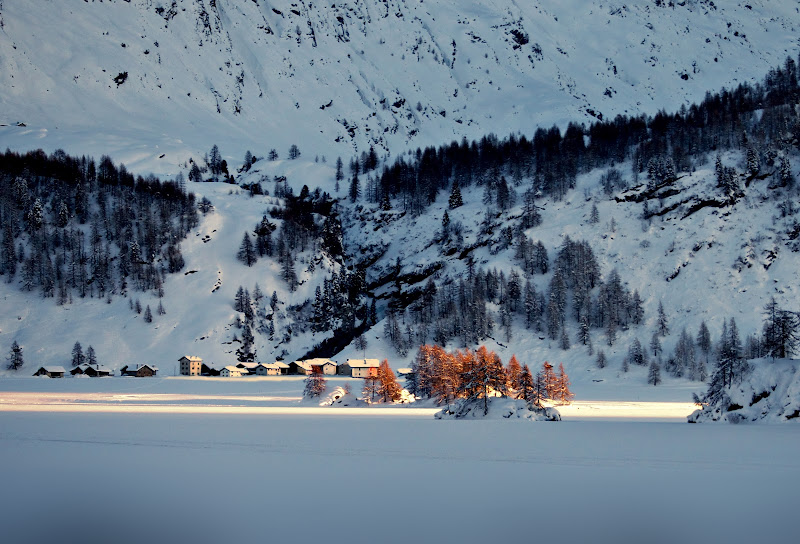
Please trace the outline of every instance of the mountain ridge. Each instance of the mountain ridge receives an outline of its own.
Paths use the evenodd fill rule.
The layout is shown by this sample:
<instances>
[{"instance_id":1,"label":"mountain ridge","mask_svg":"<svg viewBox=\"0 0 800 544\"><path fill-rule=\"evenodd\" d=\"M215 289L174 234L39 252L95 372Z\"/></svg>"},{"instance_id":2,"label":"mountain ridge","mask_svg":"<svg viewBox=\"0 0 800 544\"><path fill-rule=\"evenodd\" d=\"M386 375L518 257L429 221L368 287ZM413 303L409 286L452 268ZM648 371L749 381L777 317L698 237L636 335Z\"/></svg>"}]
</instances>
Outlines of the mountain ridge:
<instances>
[{"instance_id":1,"label":"mountain ridge","mask_svg":"<svg viewBox=\"0 0 800 544\"><path fill-rule=\"evenodd\" d=\"M374 146L382 155L462 138L476 139L488 133L529 132L538 127L676 109L701 99L705 91L756 79L796 49L796 9L759 1L722 7L709 2L625 4L550 2L523 5L510 0L478 2L379 0L346 1L328 5L286 1L233 2L229 0L117 1L56 4L35 0L1 6L0 59L6 68L0 76L6 92L1 98L0 145L20 149L64 149L73 154L110 154L135 171L174 175L181 165L218 142L227 159L241 157L248 147L260 155L275 147L282 153L288 142L302 142L303 152L331 156L355 154Z\"/></svg>"}]
</instances>

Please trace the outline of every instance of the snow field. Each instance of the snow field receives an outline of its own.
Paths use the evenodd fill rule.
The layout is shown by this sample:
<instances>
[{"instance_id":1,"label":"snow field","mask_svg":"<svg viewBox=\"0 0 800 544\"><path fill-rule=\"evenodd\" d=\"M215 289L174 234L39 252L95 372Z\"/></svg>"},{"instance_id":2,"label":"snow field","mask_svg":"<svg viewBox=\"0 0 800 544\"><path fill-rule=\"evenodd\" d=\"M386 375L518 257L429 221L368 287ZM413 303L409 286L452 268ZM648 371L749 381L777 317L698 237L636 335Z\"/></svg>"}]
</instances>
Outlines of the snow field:
<instances>
[{"instance_id":1,"label":"snow field","mask_svg":"<svg viewBox=\"0 0 800 544\"><path fill-rule=\"evenodd\" d=\"M5 413L0 421L0 452L15 468L6 472L0 502L6 541L22 544L69 544L76 542L162 543L176 540L210 544L216 542L472 542L528 540L633 544L641 542L791 542L794 534L794 499L800 468L796 454L800 437L790 426L714 426L677 423L607 422L437 421L432 418L379 418L342 415L336 417L148 414Z\"/></svg>"}]
</instances>

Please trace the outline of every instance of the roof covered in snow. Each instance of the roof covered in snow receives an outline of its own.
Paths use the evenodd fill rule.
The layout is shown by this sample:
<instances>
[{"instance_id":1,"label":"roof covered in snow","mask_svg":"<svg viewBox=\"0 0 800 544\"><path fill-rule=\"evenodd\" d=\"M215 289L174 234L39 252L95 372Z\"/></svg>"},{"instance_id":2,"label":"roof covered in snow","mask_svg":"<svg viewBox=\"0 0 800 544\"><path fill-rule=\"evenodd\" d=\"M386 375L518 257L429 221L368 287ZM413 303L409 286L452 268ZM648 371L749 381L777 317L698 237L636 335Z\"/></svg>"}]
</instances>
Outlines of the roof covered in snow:
<instances>
[{"instance_id":1,"label":"roof covered in snow","mask_svg":"<svg viewBox=\"0 0 800 544\"><path fill-rule=\"evenodd\" d=\"M376 368L380 366L380 363L378 359L348 359L347 364L352 368Z\"/></svg>"}]
</instances>

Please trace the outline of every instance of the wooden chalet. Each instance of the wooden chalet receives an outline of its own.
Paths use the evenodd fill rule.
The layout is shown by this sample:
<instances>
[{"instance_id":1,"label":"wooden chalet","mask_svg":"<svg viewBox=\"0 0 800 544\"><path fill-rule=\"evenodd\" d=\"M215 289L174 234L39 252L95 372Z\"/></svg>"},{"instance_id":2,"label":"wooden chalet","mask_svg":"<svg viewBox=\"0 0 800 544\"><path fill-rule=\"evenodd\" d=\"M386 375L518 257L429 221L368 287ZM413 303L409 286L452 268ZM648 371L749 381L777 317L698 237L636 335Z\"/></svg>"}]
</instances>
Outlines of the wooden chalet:
<instances>
[{"instance_id":1,"label":"wooden chalet","mask_svg":"<svg viewBox=\"0 0 800 544\"><path fill-rule=\"evenodd\" d=\"M281 368L277 364L273 363L259 363L255 369L255 375L260 376L276 376L281 374Z\"/></svg>"},{"instance_id":2,"label":"wooden chalet","mask_svg":"<svg viewBox=\"0 0 800 544\"><path fill-rule=\"evenodd\" d=\"M314 369L314 367L318 367L320 373L327 375L334 375L337 373L338 367L337 363L329 359L319 358L312 359L308 359L303 362L311 366L312 372Z\"/></svg>"},{"instance_id":3,"label":"wooden chalet","mask_svg":"<svg viewBox=\"0 0 800 544\"><path fill-rule=\"evenodd\" d=\"M37 376L46 376L50 378L63 378L65 374L65 369L61 366L42 366L32 375Z\"/></svg>"},{"instance_id":4,"label":"wooden chalet","mask_svg":"<svg viewBox=\"0 0 800 544\"><path fill-rule=\"evenodd\" d=\"M252 362L241 362L234 366L239 369L242 376L256 375L256 369L260 363Z\"/></svg>"},{"instance_id":5,"label":"wooden chalet","mask_svg":"<svg viewBox=\"0 0 800 544\"><path fill-rule=\"evenodd\" d=\"M95 364L95 365L84 363L72 369L69 373L73 376L82 376L84 375L90 377L108 377L113 375L112 370L104 366Z\"/></svg>"},{"instance_id":6,"label":"wooden chalet","mask_svg":"<svg viewBox=\"0 0 800 544\"><path fill-rule=\"evenodd\" d=\"M120 369L120 376L145 377L152 377L156 376L158 370L157 367L148 364L136 365L138 366L131 365L127 365Z\"/></svg>"},{"instance_id":7,"label":"wooden chalet","mask_svg":"<svg viewBox=\"0 0 800 544\"><path fill-rule=\"evenodd\" d=\"M306 375L310 375L313 371L312 365L309 364L305 361L300 360L289 363L291 368L290 372L294 374Z\"/></svg>"}]
</instances>

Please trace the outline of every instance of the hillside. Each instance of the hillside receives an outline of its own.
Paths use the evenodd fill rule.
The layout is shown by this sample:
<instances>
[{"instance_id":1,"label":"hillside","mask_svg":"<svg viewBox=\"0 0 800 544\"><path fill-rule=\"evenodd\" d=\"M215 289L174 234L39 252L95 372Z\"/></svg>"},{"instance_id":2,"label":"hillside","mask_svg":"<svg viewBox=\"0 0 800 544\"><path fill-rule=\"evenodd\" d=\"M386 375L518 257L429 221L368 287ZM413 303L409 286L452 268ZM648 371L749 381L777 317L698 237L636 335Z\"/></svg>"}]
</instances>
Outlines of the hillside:
<instances>
[{"instance_id":1,"label":"hillside","mask_svg":"<svg viewBox=\"0 0 800 544\"><path fill-rule=\"evenodd\" d=\"M651 98L660 108L674 103L675 112L639 115L649 107L626 110L585 108L557 89L527 105L531 117L522 125L497 120L505 109L525 102L467 100L484 121L470 125L450 115L424 116L426 106L393 118L407 133L381 125L412 97L384 110L361 95L349 118L364 107L369 120L333 144L317 139L314 126L326 137L333 105L312 110L291 106L250 135L244 90L236 112L228 112L224 93L214 88L215 106L208 120L165 103L159 85L147 89L128 74L88 101L90 93L78 93L82 106L64 96L60 116L69 128L83 154L101 147L101 160L35 153L50 169L23 168L9 152L0 199L0 295L7 310L0 318L0 345L5 352L14 340L24 347L27 375L43 364L67 365L74 342L93 347L100 362L115 368L147 361L174 375L180 355L194 354L216 368L240 360L290 360L307 356L388 358L394 368L409 366L420 344L437 343L451 349L485 344L507 361L513 353L535 370L543 361L564 362L579 397L684 399L701 390L715 360L710 346L733 317L747 356L762 357L761 310L772 296L783 309L797 311L794 272L798 267L798 77L794 55L780 58L755 80L728 90L705 88L702 101L686 104L698 77L669 79L656 62L652 76L662 82ZM266 21L293 11L257 3L202 10L202 2L175 4L175 9L147 3L141 20L157 17L169 55L190 51L185 19L196 9L204 52L223 34L238 44L248 34L223 31L242 13L258 10ZM658 6L612 10L612 19L623 26L640 22L659 39L668 39L657 28L676 23L680 13L709 24L725 10L703 2L674 7ZM136 177L104 156L115 150L139 168L157 168L152 130L166 123L189 136L165 162L180 170L174 180ZM87 28L111 22L140 3L83 3L71 14ZM345 50L383 18L372 14L357 32L321 23L314 40L331 39L326 55ZM760 7L728 8L755 28L777 27L757 55L779 55L784 19L744 17ZM513 56L532 43L533 27L501 27ZM23 149L37 131L26 123L0 127L0 137ZM238 142L257 153L245 163L222 152ZM663 370L660 388L648 384L647 352ZM0 4L6 40L12 20L31 15ZM113 123L102 116L121 109L140 112L130 123ZM313 149L341 152L350 164L340 174L333 154L319 156ZM511 79L530 69L496 57ZM541 31L566 17L531 15ZM577 69L584 56L573 66L590 88L605 78ZM181 119L196 119L209 133L182 129ZM37 101L36 115L56 115L45 98ZM451 78L460 72L438 52L435 56ZM273 86L288 76L279 69L266 69ZM212 67L214 54L200 64L183 63L186 70ZM287 39L273 22L265 40ZM325 74L325 69L294 72L291 88L307 73ZM537 120L570 124L562 129L532 125ZM324 91L304 82L299 88L318 98ZM215 124L225 119L240 132L235 136ZM292 47L318 49L295 35ZM441 147L403 151L430 140ZM112 107L106 101L128 91L132 94ZM709 329L705 348L698 338L702 323ZM737 31L741 48L755 38ZM131 39L113 55L130 55ZM486 13L469 24L482 25L493 19ZM39 77L35 72L20 78L28 86ZM363 71L388 79L392 70ZM294 142L301 147L294 157L284 154ZM659 26L642 22L660 13ZM403 81L418 68L402 67ZM225 75L204 78L200 89ZM461 128L450 133L444 127L453 121ZM501 137L485 134L500 127Z\"/></svg>"},{"instance_id":2,"label":"hillside","mask_svg":"<svg viewBox=\"0 0 800 544\"><path fill-rule=\"evenodd\" d=\"M549 293L555 275L552 269L567 238L585 242L592 250L603 282L616 270L628 291L642 296L642 323L620 326L610 347L606 330L593 326L589 330L595 356L579 343L580 324L568 318L562 328L572 345L567 351L546 330L527 326L523 315L513 314L508 326L503 325L503 304L496 298L484 302L493 329L469 333L508 360L513 353L536 369L543 361L564 362L579 397L684 400L705 384L663 373L663 384L655 388L647 384L647 369L634 366L625 374L621 364L635 338L647 347L658 324L658 305L664 305L670 332L661 339L665 359L673 352L685 327L693 336L705 320L715 342L724 319L735 317L743 337L760 331L763 305L773 295L782 306L795 310L798 255L792 233L796 231L796 187L779 187L780 169L764 164L762 173L746 182L746 152L734 148L719 154L722 166L738 174L736 196L719 207L709 206L690 213L695 202L723 202L713 155L693 157L691 171L679 171L664 185L653 188L646 172L637 184L630 160L614 165L622 180L607 193L607 168L591 168L579 174L563 198L538 198L539 224L520 230L525 198L502 210L486 203L486 180L462 188L463 205L449 207L450 191L443 191L419 213L405 212L400 198L377 204L364 197L350 203L346 180L336 192L335 165L307 160L258 160L238 179L240 185L217 182L187 182L197 201L206 196L214 205L180 246L186 264L179 272L165 275L163 305L167 312L148 323L129 307L134 300L154 308L160 302L155 291L130 289L107 298L80 297L65 305L22 290L19 278L0 284L4 305L15 310L3 314L0 323L5 346L15 339L25 348L25 374L44 364L68 364L73 342L93 346L101 362L117 368L132 362L155 362L167 376L175 373L179 356L194 353L216 367L235 361L241 345L243 312L234 311L234 299L240 286L255 294L256 283L265 297L254 306L254 356L259 361L300 358L331 338L341 344L328 354L339 360L364 354L352 344L353 326L364 328L366 307L375 300L377 323L366 325L367 355L388 358L394 368L408 366L415 354L414 343L432 342L439 332L419 325L416 305L431 280L441 294L472 275L497 270L527 278L539 293ZM280 250L248 267L235 257L245 232L252 232L265 215L276 227L274 241L281 248L286 219L282 211L304 193L303 185L321 188L305 197L310 203L330 192L336 202L329 212L341 225L342 254L331 254L320 237L290 250L296 279L295 289L284 279ZM347 326L347 313L331 315L329 324L316 331L312 320L315 292L344 271L363 270L364 287L344 303L356 318ZM517 251L519 231L531 242L541 242L548 252L551 271L528 273ZM408 342L403 347L392 336L393 319ZM796 156L785 147L792 176L798 176ZM271 195L252 194L239 186L256 184ZM524 178L510 190L521 194L534 180ZM603 349L609 366L596 368L596 352ZM443 212L450 216L451 234L443 236ZM450 349L467 344L444 335ZM312 216L316 225L324 223L322 215ZM269 301L274 290L277 302L273 309Z\"/></svg>"},{"instance_id":3,"label":"hillside","mask_svg":"<svg viewBox=\"0 0 800 544\"><path fill-rule=\"evenodd\" d=\"M247 148L262 157L273 147L284 157L290 143L298 143L305 156L347 157L374 146L381 156L467 137L471 141L487 134L530 133L536 127L667 111L701 100L706 92L762 78L765 67L777 65L797 49L797 8L793 4L758 0L742 3L700 1L635 3L567 2L359 0L324 4L285 0L117 0L59 3L42 0L4 0L0 5L0 147L26 151L40 147L49 153L60 147L71 154L110 155L136 172L174 175L190 157L198 158L217 142L228 162L239 163Z\"/></svg>"}]
</instances>

